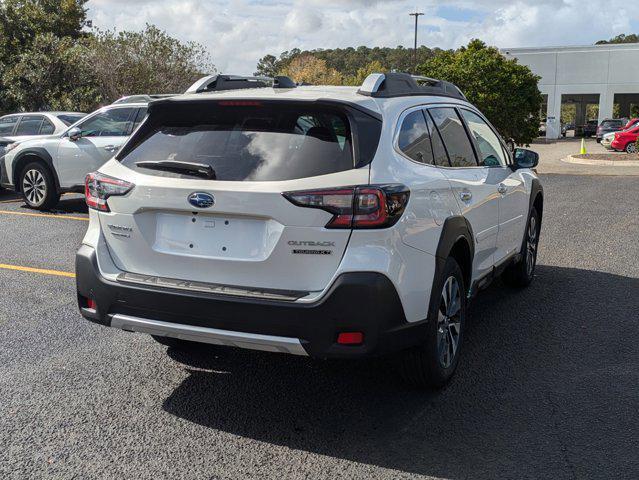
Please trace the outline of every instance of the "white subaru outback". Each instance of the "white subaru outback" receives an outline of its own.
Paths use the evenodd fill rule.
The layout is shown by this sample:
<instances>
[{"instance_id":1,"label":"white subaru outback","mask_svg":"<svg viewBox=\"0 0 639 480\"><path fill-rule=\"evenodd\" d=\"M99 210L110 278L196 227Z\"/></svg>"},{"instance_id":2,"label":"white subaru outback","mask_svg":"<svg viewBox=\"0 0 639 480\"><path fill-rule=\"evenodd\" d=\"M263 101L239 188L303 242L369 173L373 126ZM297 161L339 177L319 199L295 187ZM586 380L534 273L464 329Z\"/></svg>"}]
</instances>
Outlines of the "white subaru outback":
<instances>
[{"instance_id":1,"label":"white subaru outback","mask_svg":"<svg viewBox=\"0 0 639 480\"><path fill-rule=\"evenodd\" d=\"M298 86L280 78L272 87L250 88L251 81L238 79L234 89L217 88L215 76L191 93L150 103L148 117L115 157L86 179L86 194L90 212L90 225L76 259L78 300L82 315L88 320L123 330L151 334L157 341L175 348L190 348L197 342L325 358L351 358L395 353L403 377L415 385L438 387L450 380L458 363L464 335L468 299L502 272L507 283L525 287L533 278L543 207L543 191L533 169L539 160L536 153L518 148L512 158L497 132L453 84L393 73L371 75L360 88Z\"/></svg>"}]
</instances>

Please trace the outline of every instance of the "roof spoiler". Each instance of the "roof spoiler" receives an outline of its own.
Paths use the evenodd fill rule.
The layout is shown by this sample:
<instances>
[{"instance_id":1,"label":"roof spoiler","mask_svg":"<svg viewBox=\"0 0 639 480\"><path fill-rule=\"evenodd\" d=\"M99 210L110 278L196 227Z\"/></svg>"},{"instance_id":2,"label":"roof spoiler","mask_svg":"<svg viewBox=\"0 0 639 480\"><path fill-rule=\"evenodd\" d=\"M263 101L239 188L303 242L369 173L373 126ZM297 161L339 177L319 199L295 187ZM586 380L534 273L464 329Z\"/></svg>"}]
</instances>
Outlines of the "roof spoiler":
<instances>
[{"instance_id":1,"label":"roof spoiler","mask_svg":"<svg viewBox=\"0 0 639 480\"><path fill-rule=\"evenodd\" d=\"M460 99L467 100L465 96L458 87L449 82L422 76L417 76L404 73L373 73L366 78L358 91L359 94L376 98L389 98L407 96L418 96L429 95L446 96Z\"/></svg>"},{"instance_id":2,"label":"roof spoiler","mask_svg":"<svg viewBox=\"0 0 639 480\"><path fill-rule=\"evenodd\" d=\"M201 78L188 88L185 93L197 93L221 91L240 89L263 88L271 87L276 89L283 88L294 88L298 85L287 76L265 77L259 77L228 75L217 74Z\"/></svg>"}]
</instances>

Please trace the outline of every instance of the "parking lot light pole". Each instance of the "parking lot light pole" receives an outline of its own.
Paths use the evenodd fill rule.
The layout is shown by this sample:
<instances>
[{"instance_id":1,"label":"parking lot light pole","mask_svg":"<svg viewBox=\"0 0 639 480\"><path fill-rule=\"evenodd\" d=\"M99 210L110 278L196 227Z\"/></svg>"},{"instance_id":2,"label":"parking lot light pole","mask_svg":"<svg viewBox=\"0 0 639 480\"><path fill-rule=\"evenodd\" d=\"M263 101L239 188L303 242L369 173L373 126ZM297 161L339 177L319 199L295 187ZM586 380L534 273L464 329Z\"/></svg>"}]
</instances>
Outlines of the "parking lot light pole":
<instances>
[{"instance_id":1,"label":"parking lot light pole","mask_svg":"<svg viewBox=\"0 0 639 480\"><path fill-rule=\"evenodd\" d=\"M413 13L408 14L415 17L415 25L414 46L414 68L413 73L417 74L417 42L418 24L418 20L419 16L421 16L425 14L416 11Z\"/></svg>"}]
</instances>

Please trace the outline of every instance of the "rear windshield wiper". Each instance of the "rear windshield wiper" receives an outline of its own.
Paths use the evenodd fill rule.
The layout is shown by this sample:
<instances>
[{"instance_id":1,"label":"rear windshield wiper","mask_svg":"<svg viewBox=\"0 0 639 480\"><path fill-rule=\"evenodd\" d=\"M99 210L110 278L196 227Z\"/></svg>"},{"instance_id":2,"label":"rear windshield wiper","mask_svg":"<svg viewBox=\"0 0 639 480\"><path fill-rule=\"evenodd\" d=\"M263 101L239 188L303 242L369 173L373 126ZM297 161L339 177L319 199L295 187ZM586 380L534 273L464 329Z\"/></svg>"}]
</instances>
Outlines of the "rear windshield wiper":
<instances>
[{"instance_id":1,"label":"rear windshield wiper","mask_svg":"<svg viewBox=\"0 0 639 480\"><path fill-rule=\"evenodd\" d=\"M216 179L216 174L214 169L210 165L199 163L178 161L166 160L161 161L141 161L136 163L137 167L157 170L168 171L201 177L208 179Z\"/></svg>"}]
</instances>

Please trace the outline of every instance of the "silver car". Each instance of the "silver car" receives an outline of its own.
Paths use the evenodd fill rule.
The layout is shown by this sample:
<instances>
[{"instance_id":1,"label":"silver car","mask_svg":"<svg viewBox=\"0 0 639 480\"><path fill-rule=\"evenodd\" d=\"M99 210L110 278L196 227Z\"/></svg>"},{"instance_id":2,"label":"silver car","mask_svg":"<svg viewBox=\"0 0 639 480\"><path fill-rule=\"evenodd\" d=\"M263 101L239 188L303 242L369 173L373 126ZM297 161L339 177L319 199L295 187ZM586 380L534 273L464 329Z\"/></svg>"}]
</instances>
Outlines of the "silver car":
<instances>
[{"instance_id":1,"label":"silver car","mask_svg":"<svg viewBox=\"0 0 639 480\"><path fill-rule=\"evenodd\" d=\"M71 125L75 123L86 115L85 113L75 112L65 112L58 111L54 112L30 112L11 114L0 117L0 156L4 155L5 151L13 148L23 141L60 133L64 131Z\"/></svg>"}]
</instances>

